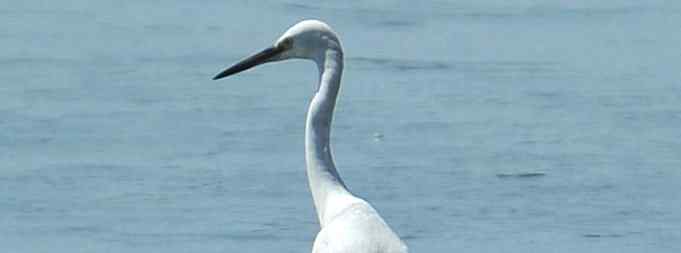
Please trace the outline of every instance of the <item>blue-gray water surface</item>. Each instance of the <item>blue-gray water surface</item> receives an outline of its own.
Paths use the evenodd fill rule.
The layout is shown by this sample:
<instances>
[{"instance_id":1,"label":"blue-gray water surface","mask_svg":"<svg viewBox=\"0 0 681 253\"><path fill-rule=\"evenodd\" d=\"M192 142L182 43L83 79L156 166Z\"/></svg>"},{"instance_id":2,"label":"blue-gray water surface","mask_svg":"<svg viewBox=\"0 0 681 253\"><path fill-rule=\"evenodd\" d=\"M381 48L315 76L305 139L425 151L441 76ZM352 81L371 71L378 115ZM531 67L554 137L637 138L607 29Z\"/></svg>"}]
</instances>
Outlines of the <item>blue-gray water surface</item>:
<instances>
[{"instance_id":1,"label":"blue-gray water surface","mask_svg":"<svg viewBox=\"0 0 681 253\"><path fill-rule=\"evenodd\" d=\"M210 81L212 76L240 58L268 46L291 25L305 18L319 18L330 24L342 37L346 60L342 91L335 116L332 140L336 163L350 190L370 201L415 252L681 252L681 25L681 4L677 1L496 0L474 1L297 1L287 0L247 1L15 1L3 0L0 8L0 252L309 252L318 228L304 170L303 142L305 113L317 76L313 63L298 61L265 65L226 80Z\"/></svg>"}]
</instances>

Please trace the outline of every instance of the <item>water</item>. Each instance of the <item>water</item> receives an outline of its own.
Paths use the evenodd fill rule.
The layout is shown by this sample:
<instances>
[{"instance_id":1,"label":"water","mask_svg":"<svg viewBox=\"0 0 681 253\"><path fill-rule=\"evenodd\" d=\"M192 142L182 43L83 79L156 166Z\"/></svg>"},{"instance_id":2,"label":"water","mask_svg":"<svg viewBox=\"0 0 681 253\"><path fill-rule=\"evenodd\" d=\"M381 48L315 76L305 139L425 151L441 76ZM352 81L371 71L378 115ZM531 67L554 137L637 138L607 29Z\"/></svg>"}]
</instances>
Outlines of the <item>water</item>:
<instances>
[{"instance_id":1,"label":"water","mask_svg":"<svg viewBox=\"0 0 681 253\"><path fill-rule=\"evenodd\" d=\"M341 34L346 53L346 71L332 135L338 168L352 190L370 201L416 252L681 252L681 130L681 48L681 4L671 1L514 1L479 1L475 3L444 1L317 2L313 1L73 1L3 1L0 10L0 244L3 252L308 252L318 228L304 173L303 122L316 77L314 65L301 61L268 65L216 83L209 78L233 62L272 43L286 28L303 18L322 18Z\"/></svg>"}]
</instances>

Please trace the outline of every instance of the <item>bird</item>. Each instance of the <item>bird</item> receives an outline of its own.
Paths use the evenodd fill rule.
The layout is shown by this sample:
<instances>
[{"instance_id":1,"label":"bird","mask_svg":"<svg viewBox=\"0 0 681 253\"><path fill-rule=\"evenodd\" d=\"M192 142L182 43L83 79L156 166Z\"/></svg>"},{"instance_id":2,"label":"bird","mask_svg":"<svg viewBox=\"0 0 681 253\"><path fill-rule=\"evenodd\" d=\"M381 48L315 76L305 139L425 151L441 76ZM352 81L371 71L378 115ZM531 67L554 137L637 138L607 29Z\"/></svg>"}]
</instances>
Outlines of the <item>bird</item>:
<instances>
[{"instance_id":1,"label":"bird","mask_svg":"<svg viewBox=\"0 0 681 253\"><path fill-rule=\"evenodd\" d=\"M305 128L305 156L308 181L320 227L312 246L312 253L405 253L409 251L407 246L368 202L350 192L341 178L335 165L331 150L330 141L331 124L341 82L343 67L343 49L338 35L324 22L317 20L303 20L293 25L269 47L242 60L216 75L213 80L224 78L265 63L296 59L310 60L316 63L320 80L314 87L314 95L310 102L307 114Z\"/></svg>"}]
</instances>

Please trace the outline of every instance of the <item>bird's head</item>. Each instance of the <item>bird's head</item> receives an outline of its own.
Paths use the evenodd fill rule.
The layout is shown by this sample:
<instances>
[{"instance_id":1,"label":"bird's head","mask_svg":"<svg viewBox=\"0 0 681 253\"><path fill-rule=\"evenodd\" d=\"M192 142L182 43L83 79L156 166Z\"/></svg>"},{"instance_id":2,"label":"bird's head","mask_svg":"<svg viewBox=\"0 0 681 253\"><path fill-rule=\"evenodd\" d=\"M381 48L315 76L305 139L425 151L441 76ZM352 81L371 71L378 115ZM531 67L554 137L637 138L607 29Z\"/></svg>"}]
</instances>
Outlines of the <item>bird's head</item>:
<instances>
[{"instance_id":1,"label":"bird's head","mask_svg":"<svg viewBox=\"0 0 681 253\"><path fill-rule=\"evenodd\" d=\"M342 49L338 37L332 29L326 24L317 20L306 20L298 23L289 28L273 45L255 54L244 59L223 71L213 78L215 80L229 76L251 68L264 63L289 59L306 59L321 62L325 56L327 50L332 49L342 53Z\"/></svg>"}]
</instances>

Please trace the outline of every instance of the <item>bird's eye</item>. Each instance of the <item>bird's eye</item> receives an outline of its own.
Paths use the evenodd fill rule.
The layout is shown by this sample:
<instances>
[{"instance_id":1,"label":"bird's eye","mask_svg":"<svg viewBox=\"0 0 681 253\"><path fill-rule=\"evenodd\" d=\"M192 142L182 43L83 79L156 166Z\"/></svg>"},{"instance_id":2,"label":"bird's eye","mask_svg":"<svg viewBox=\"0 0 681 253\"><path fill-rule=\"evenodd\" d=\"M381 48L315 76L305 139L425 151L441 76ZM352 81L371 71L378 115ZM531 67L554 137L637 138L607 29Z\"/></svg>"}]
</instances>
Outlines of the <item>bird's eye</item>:
<instances>
[{"instance_id":1,"label":"bird's eye","mask_svg":"<svg viewBox=\"0 0 681 253\"><path fill-rule=\"evenodd\" d=\"M293 42L292 41L290 38L288 38L284 39L281 43L281 46L288 49L292 47Z\"/></svg>"}]
</instances>

